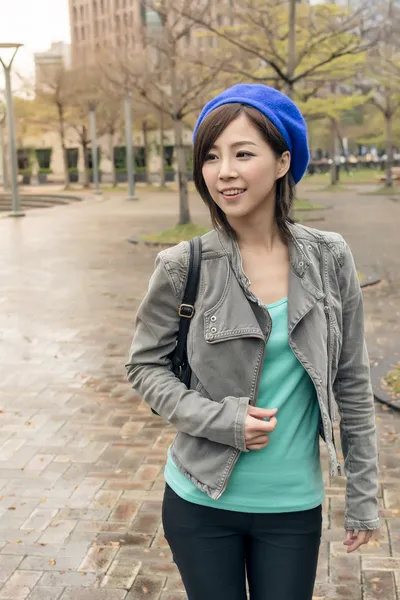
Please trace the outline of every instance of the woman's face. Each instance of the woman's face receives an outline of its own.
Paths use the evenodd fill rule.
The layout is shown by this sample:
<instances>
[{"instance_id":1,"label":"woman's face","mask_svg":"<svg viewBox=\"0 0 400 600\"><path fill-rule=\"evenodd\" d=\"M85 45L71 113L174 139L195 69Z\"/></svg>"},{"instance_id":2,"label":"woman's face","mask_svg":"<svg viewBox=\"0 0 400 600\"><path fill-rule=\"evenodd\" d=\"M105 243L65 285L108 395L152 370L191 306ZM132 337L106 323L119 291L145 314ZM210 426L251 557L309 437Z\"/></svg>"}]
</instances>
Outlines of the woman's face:
<instances>
[{"instance_id":1,"label":"woman's face","mask_svg":"<svg viewBox=\"0 0 400 600\"><path fill-rule=\"evenodd\" d=\"M243 112L238 118L231 122L217 139L206 157L202 170L203 176L211 197L226 215L228 219L244 218L260 211L266 204L275 203L276 180L286 174L290 166L290 152L284 152L281 158L277 158L269 145Z\"/></svg>"}]
</instances>

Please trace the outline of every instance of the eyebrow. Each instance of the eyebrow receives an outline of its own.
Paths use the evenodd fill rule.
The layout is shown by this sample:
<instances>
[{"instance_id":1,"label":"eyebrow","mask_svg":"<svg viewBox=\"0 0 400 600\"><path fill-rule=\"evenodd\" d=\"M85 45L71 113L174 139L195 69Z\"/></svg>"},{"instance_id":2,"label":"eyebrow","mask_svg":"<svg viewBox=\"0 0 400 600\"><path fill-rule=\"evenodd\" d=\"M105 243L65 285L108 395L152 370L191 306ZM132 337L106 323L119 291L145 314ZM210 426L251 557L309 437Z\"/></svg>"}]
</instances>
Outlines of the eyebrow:
<instances>
[{"instance_id":1,"label":"eyebrow","mask_svg":"<svg viewBox=\"0 0 400 600\"><path fill-rule=\"evenodd\" d=\"M234 148L239 147L237 146L248 145L257 146L257 144L253 142L244 140L243 141L239 141L232 144L231 147ZM215 144L211 147L214 148L218 148L218 145Z\"/></svg>"}]
</instances>

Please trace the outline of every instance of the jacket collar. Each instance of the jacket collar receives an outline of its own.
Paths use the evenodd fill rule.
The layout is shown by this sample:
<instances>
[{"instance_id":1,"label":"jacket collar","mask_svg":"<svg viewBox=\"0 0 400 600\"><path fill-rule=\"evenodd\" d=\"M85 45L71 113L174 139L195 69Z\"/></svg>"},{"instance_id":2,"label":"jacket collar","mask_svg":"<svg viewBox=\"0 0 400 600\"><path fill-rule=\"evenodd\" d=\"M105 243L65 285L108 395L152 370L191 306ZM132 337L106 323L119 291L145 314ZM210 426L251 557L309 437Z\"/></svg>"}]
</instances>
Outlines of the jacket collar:
<instances>
[{"instance_id":1,"label":"jacket collar","mask_svg":"<svg viewBox=\"0 0 400 600\"><path fill-rule=\"evenodd\" d=\"M304 244L300 241L301 233L301 228L295 224L289 224L291 235L288 243L289 251L289 258L292 270L300 277L303 277L310 264L310 260L307 255L304 249ZM218 239L229 259L236 276L246 288L251 284L245 275L243 270L242 259L239 247L237 241L222 230L217 230Z\"/></svg>"}]
</instances>

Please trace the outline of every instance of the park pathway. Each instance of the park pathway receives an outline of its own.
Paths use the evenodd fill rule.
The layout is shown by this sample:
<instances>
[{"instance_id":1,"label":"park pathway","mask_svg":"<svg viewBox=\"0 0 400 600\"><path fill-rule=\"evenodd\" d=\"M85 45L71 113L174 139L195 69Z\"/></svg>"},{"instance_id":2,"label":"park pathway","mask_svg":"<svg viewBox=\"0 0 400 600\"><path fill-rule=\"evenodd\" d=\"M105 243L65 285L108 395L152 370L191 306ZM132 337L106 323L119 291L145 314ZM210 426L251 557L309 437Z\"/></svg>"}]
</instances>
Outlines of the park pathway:
<instances>
[{"instance_id":1,"label":"park pathway","mask_svg":"<svg viewBox=\"0 0 400 600\"><path fill-rule=\"evenodd\" d=\"M128 237L174 224L178 205L175 193L142 193L140 202L128 203L122 196L94 198L73 205L33 211L22 220L0 219L0 600L183 600L185 596L161 530L160 510L163 487L162 465L174 431L152 415L126 383L124 365L130 344L134 313L146 289L157 249L127 243ZM326 475L327 495L324 507L324 530L315 599L322 600L399 600L400 574L400 415L378 405L377 416L380 437L382 526L379 538L356 554L346 557L342 543L344 480ZM321 202L336 206L325 213L324 228L341 230L351 242L362 269L379 268L390 283L366 293L369 341L378 356L399 321L382 326L384 310L394 320L398 293L398 206L378 198L375 206L370 198L361 212L359 197L345 202L332 195L324 197ZM196 222L207 223L207 216L201 203L194 198L192 208ZM397 283L388 261L397 269ZM392 223L397 209L397 225ZM389 218L383 214L389 205Z\"/></svg>"}]
</instances>

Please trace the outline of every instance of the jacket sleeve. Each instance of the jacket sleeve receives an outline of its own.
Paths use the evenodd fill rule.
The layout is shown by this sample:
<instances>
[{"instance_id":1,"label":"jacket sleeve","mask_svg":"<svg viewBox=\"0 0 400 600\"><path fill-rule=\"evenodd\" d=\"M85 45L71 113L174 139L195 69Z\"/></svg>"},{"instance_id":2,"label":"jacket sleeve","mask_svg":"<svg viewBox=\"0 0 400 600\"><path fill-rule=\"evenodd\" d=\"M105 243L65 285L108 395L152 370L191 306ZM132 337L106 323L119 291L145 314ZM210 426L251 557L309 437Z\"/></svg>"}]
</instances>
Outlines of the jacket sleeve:
<instances>
[{"instance_id":1,"label":"jacket sleeve","mask_svg":"<svg viewBox=\"0 0 400 600\"><path fill-rule=\"evenodd\" d=\"M196 391L188 389L174 374L169 356L175 348L179 324L178 308L181 302L186 276L174 261L164 261L162 252L156 258L156 268L150 280L148 291L138 310L135 326L135 331L128 361L126 365L129 381L142 398L166 421L174 425L178 430L193 436L206 438L212 441L237 448L246 452L244 427L249 398L226 397L220 402L213 401L204 397Z\"/></svg>"},{"instance_id":2,"label":"jacket sleeve","mask_svg":"<svg viewBox=\"0 0 400 600\"><path fill-rule=\"evenodd\" d=\"M353 257L349 247L345 244L343 261L339 276L340 290L342 302L342 318L343 340L337 376L335 380L335 393L341 417L340 429L345 471L347 478L345 520L345 528L362 530L375 529L379 526L377 497L378 489L378 466L374 400L370 377L370 365L364 335L364 321L363 298Z\"/></svg>"}]
</instances>

